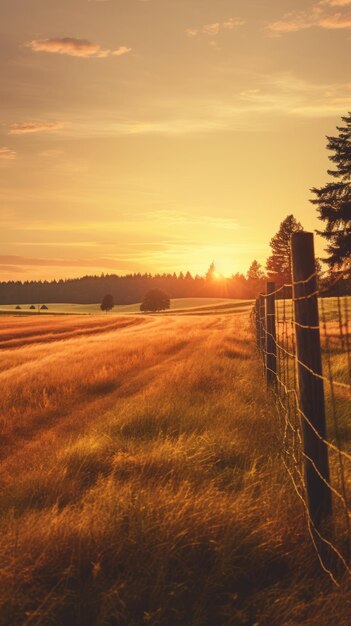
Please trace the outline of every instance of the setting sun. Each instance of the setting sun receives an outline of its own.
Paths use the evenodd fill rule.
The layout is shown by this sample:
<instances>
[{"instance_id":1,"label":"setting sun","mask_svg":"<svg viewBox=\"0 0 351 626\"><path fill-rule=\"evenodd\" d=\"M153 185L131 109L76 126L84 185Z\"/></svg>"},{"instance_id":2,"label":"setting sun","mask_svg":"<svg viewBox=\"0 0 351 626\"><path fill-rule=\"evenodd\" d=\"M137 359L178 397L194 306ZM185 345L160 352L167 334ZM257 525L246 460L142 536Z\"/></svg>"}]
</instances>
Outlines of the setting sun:
<instances>
[{"instance_id":1,"label":"setting sun","mask_svg":"<svg viewBox=\"0 0 351 626\"><path fill-rule=\"evenodd\" d=\"M213 276L214 280L219 281L221 281L225 279L224 275L218 271L216 270L213 274Z\"/></svg>"}]
</instances>

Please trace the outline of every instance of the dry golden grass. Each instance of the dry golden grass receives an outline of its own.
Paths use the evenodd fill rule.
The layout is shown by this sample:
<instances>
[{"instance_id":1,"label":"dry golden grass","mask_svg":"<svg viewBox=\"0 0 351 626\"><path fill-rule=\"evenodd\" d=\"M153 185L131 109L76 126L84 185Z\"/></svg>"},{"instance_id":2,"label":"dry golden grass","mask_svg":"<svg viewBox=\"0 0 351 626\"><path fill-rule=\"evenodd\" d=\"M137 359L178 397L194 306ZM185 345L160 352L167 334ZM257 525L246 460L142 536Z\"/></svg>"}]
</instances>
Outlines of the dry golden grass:
<instances>
[{"instance_id":1,"label":"dry golden grass","mask_svg":"<svg viewBox=\"0 0 351 626\"><path fill-rule=\"evenodd\" d=\"M91 318L0 319L0 343L2 347L0 416L2 436L1 446L0 623L5 626L114 626L207 626L349 624L351 597L346 581L341 591L333 588L320 572L306 533L302 512L280 463L275 413L267 396L246 313L232 318L224 315Z\"/></svg>"}]
</instances>

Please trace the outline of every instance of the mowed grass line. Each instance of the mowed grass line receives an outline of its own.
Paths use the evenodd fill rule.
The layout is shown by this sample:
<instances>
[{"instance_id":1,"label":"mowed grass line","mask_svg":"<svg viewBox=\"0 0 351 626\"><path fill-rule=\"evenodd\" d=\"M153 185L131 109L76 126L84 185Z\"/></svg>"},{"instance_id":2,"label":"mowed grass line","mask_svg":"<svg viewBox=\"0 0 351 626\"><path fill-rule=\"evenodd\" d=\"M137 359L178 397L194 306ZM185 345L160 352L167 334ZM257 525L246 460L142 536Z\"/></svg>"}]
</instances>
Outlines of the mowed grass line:
<instances>
[{"instance_id":1,"label":"mowed grass line","mask_svg":"<svg viewBox=\"0 0 351 626\"><path fill-rule=\"evenodd\" d=\"M49 624L70 626L117 625L140 626L225 626L263 624L348 624L350 596L346 581L342 590L333 590L321 575L306 535L302 512L282 469L279 459L275 414L267 395L246 315L187 318L150 317L144 326L126 327L89 336L4 351L7 365L2 382L6 393L2 400L1 422L8 439L3 439L0 478L1 529L0 540L0 623L8 626Z\"/></svg>"}]
</instances>

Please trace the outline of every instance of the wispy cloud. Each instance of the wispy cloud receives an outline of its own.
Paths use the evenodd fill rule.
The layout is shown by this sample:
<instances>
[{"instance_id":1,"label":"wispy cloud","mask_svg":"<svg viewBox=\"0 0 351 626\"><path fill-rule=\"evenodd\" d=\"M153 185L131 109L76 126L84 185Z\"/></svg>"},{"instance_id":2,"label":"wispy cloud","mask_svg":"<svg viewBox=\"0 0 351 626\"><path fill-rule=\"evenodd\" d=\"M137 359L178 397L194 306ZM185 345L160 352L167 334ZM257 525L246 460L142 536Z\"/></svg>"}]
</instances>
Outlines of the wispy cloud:
<instances>
[{"instance_id":1,"label":"wispy cloud","mask_svg":"<svg viewBox=\"0 0 351 626\"><path fill-rule=\"evenodd\" d=\"M351 0L323 0L325 1L320 3L323 4L331 6L346 6L351 5Z\"/></svg>"},{"instance_id":2,"label":"wispy cloud","mask_svg":"<svg viewBox=\"0 0 351 626\"><path fill-rule=\"evenodd\" d=\"M49 147L49 149L41 151L38 155L40 157L48 158L52 158L59 157L65 154L66 153L62 150L58 149L50 149Z\"/></svg>"},{"instance_id":3,"label":"wispy cloud","mask_svg":"<svg viewBox=\"0 0 351 626\"><path fill-rule=\"evenodd\" d=\"M314 27L329 30L351 29L351 12L348 8L351 4L351 0L322 0L313 4L309 9L300 11L293 11L284 15L282 19L273 22L268 25L268 29L275 34L289 33L309 29Z\"/></svg>"},{"instance_id":4,"label":"wispy cloud","mask_svg":"<svg viewBox=\"0 0 351 626\"><path fill-rule=\"evenodd\" d=\"M103 268L116 269L120 270L128 268L130 264L127 264L125 260L109 258L46 258L28 257L13 255L0 255L0 266L5 265L10 265L13 267L29 266L48 267L68 267L97 268L95 269Z\"/></svg>"},{"instance_id":5,"label":"wispy cloud","mask_svg":"<svg viewBox=\"0 0 351 626\"><path fill-rule=\"evenodd\" d=\"M15 123L10 126L9 135L17 135L34 133L41 132L49 132L61 129L64 127L64 124L57 122L23 122L19 123Z\"/></svg>"},{"instance_id":6,"label":"wispy cloud","mask_svg":"<svg viewBox=\"0 0 351 626\"><path fill-rule=\"evenodd\" d=\"M272 113L292 117L324 117L338 115L343 110L347 110L351 97L351 83L344 83L334 84L326 83L314 84L300 79L290 73L285 73L264 77L259 88L247 90L241 93L241 98L249 110L264 113Z\"/></svg>"},{"instance_id":7,"label":"wispy cloud","mask_svg":"<svg viewBox=\"0 0 351 626\"><path fill-rule=\"evenodd\" d=\"M146 98L142 107L138 108L123 119L119 119L115 112L107 110L103 116L103 120L81 115L73 119L67 132L71 136L81 137L139 135L159 135L176 136L236 130L241 129L251 133L271 126L277 115L284 117L325 117L337 115L342 111L348 109L351 97L351 83L313 83L299 79L291 72L264 75L252 75L245 89L232 93L230 98L222 98L221 94L198 97L180 97L175 100Z\"/></svg>"},{"instance_id":8,"label":"wispy cloud","mask_svg":"<svg viewBox=\"0 0 351 626\"><path fill-rule=\"evenodd\" d=\"M234 18L232 17L222 22L215 22L204 25L198 28L196 27L191 27L186 29L186 33L188 37L193 38L200 36L216 37L221 31L226 30L233 30L237 29L245 24L244 20L238 17Z\"/></svg>"},{"instance_id":9,"label":"wispy cloud","mask_svg":"<svg viewBox=\"0 0 351 626\"><path fill-rule=\"evenodd\" d=\"M0 160L4 161L8 161L15 160L17 156L17 154L14 150L10 149L7 147L0 147Z\"/></svg>"},{"instance_id":10,"label":"wispy cloud","mask_svg":"<svg viewBox=\"0 0 351 626\"><path fill-rule=\"evenodd\" d=\"M23 267L19 266L5 265L0 265L0 272L1 274L5 274L4 279L4 280L8 280L10 275L14 273L17 274L22 274L27 272L27 269Z\"/></svg>"},{"instance_id":11,"label":"wispy cloud","mask_svg":"<svg viewBox=\"0 0 351 626\"><path fill-rule=\"evenodd\" d=\"M169 210L165 209L161 210L148 211L147 216L148 221L153 221L157 224L164 223L168 226L171 225L174 227L181 226L193 226L201 229L204 227L211 229L216 229L225 231L232 230L238 230L239 226L236 218L219 217L208 215L192 215L184 211ZM138 217L139 220L146 217L142 212ZM192 230L192 239L194 236Z\"/></svg>"},{"instance_id":12,"label":"wispy cloud","mask_svg":"<svg viewBox=\"0 0 351 626\"><path fill-rule=\"evenodd\" d=\"M89 40L66 37L64 38L57 38L49 39L33 40L24 45L36 52L42 52L53 53L83 58L104 58L116 56L121 56L130 52L132 49L125 46L121 46L113 50L103 48L99 45L91 42Z\"/></svg>"}]
</instances>

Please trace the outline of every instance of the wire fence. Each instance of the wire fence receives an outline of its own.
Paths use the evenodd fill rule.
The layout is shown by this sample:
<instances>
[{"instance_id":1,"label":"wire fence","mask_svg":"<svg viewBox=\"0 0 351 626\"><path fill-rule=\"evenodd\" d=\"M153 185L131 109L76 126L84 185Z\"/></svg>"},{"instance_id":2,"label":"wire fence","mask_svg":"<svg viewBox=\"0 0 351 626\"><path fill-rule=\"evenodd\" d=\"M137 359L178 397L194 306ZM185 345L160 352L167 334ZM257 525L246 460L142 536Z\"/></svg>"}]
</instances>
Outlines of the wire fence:
<instances>
[{"instance_id":1,"label":"wire fence","mask_svg":"<svg viewBox=\"0 0 351 626\"><path fill-rule=\"evenodd\" d=\"M350 304L349 296L341 295L339 286L346 274L340 271L334 284L326 288L319 286L315 269L312 233L297 233L292 240L293 283L277 286L268 282L266 294L261 294L254 308L254 316L258 348L262 359L268 385L274 395L279 415L279 435L283 462L305 512L308 531L322 568L338 586L345 573L351 576L351 423L350 419L351 397L351 345Z\"/></svg>"}]
</instances>

